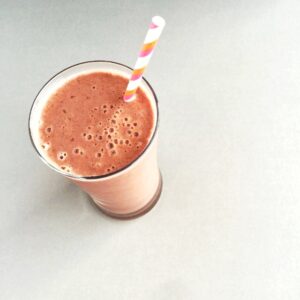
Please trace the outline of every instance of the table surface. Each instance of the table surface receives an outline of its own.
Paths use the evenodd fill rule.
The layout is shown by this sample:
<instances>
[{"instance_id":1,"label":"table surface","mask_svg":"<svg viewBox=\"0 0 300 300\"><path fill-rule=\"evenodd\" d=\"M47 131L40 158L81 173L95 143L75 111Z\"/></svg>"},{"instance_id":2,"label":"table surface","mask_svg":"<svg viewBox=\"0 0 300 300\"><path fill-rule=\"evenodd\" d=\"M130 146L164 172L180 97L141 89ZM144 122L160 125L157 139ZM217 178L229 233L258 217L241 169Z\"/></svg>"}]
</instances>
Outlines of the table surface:
<instances>
[{"instance_id":1,"label":"table surface","mask_svg":"<svg viewBox=\"0 0 300 300\"><path fill-rule=\"evenodd\" d=\"M300 1L235 0L167 1L58 1L0 1L0 38L1 137L0 244L0 299L206 299L250 300L300 299L300 101L300 42ZM83 192L43 164L32 149L27 132L28 113L34 97L42 85L54 74L65 67L81 61L100 59L113 60L133 66L151 16L157 13L166 18L167 25L145 76L152 84L158 94L161 113L159 149L159 161L164 180L163 194L156 207L146 215L133 221L117 221L102 215L90 202Z\"/></svg>"}]
</instances>

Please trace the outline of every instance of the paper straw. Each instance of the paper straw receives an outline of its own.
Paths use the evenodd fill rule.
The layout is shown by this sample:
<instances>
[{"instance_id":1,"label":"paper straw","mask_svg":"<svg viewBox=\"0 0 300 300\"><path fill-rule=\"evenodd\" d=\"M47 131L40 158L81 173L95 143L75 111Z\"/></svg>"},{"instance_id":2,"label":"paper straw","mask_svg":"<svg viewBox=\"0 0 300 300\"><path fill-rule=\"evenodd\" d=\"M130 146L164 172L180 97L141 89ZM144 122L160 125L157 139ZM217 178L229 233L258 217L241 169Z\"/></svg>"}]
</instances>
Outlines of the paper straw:
<instances>
[{"instance_id":1,"label":"paper straw","mask_svg":"<svg viewBox=\"0 0 300 300\"><path fill-rule=\"evenodd\" d=\"M133 71L123 98L125 102L129 102L135 99L136 90L138 89L143 74L150 60L153 53L155 47L162 32L165 25L165 21L162 17L158 16L154 16L150 25L147 33L142 47L140 51Z\"/></svg>"}]
</instances>

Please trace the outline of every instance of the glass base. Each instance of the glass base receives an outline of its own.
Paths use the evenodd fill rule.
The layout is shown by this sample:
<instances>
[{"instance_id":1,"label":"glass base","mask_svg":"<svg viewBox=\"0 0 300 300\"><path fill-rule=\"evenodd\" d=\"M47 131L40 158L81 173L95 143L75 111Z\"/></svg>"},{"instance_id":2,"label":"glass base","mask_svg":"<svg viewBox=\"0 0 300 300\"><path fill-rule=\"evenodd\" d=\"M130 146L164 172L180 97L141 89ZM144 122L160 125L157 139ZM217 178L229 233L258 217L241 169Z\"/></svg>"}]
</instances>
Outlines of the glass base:
<instances>
[{"instance_id":1,"label":"glass base","mask_svg":"<svg viewBox=\"0 0 300 300\"><path fill-rule=\"evenodd\" d=\"M160 174L159 184L156 192L152 198L145 206L134 212L126 214L119 214L111 212L106 210L101 207L95 202L94 203L101 212L110 217L123 220L127 220L136 218L141 216L145 214L151 210L159 200L162 190L163 183L161 173Z\"/></svg>"}]
</instances>

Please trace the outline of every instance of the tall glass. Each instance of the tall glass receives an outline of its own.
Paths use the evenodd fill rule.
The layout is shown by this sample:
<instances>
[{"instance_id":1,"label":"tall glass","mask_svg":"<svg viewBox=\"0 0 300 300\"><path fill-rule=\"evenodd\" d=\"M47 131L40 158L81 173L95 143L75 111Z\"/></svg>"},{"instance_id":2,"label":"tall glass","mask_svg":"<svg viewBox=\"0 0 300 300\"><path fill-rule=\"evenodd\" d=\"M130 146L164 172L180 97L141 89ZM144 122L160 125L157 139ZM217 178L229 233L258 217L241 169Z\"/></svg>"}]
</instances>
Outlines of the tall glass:
<instances>
[{"instance_id":1,"label":"tall glass","mask_svg":"<svg viewBox=\"0 0 300 300\"><path fill-rule=\"evenodd\" d=\"M123 219L133 218L142 215L151 209L159 199L162 188L162 180L157 161L157 134L159 115L157 98L154 91L148 82L143 78L140 85L150 101L154 117L154 126L152 130L151 137L144 151L130 163L123 168L107 175L84 177L68 173L58 168L50 161L41 148L39 133L39 128L42 110L52 94L69 80L80 75L100 71L111 72L116 73L128 78L131 76L132 69L125 65L109 61L89 61L74 65L63 70L50 79L41 89L35 99L31 108L29 118L29 132L32 143L37 153L44 163L57 172L68 178L88 193L99 208L106 214L112 217Z\"/></svg>"}]
</instances>

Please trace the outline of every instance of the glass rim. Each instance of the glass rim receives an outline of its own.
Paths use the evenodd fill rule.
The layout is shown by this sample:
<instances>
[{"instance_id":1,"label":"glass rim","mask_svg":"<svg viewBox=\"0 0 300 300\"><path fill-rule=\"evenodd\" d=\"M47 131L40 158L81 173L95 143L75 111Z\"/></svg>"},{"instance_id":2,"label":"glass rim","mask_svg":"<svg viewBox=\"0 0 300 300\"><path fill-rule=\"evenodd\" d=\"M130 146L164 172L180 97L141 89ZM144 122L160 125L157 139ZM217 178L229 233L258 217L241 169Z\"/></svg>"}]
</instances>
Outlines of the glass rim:
<instances>
[{"instance_id":1,"label":"glass rim","mask_svg":"<svg viewBox=\"0 0 300 300\"><path fill-rule=\"evenodd\" d=\"M123 167L113 172L107 174L90 176L82 176L64 172L49 162L43 154L39 150L36 145L34 141L30 124L31 119L36 101L40 94L49 83L59 75L64 72L68 70L77 66L92 63L109 63L120 66L126 68L131 71L134 69L124 64L108 60L91 60L78 63L65 68L58 72L49 79L40 89L36 95L31 106L29 113L28 124L28 128L30 140L33 147L40 158L47 166L59 173L63 175L72 179L85 180L105 179L121 173L132 166L134 164L142 157L152 144L156 136L159 122L159 115L158 100L156 94L154 90L148 81L143 76L142 79L150 90L154 98L155 105L156 109L156 121L154 129L148 143L143 151L133 160L129 163Z\"/></svg>"}]
</instances>

